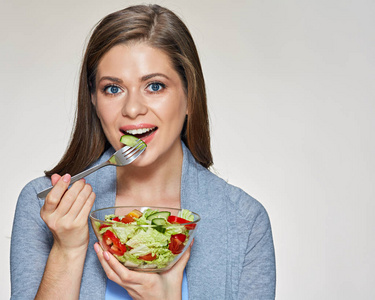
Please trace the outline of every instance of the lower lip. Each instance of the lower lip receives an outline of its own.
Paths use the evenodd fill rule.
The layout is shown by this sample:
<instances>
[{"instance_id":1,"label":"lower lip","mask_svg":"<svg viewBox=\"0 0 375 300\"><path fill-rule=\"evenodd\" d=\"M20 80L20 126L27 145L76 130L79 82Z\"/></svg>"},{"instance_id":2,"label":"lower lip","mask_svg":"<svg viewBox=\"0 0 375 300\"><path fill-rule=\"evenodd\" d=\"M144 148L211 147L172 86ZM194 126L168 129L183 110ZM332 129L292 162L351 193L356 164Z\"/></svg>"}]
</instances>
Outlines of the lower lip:
<instances>
[{"instance_id":1,"label":"lower lip","mask_svg":"<svg viewBox=\"0 0 375 300\"><path fill-rule=\"evenodd\" d=\"M149 135L145 137L141 138L141 140L147 144L147 145L151 142L154 137L156 132L158 131L156 130L154 131Z\"/></svg>"}]
</instances>

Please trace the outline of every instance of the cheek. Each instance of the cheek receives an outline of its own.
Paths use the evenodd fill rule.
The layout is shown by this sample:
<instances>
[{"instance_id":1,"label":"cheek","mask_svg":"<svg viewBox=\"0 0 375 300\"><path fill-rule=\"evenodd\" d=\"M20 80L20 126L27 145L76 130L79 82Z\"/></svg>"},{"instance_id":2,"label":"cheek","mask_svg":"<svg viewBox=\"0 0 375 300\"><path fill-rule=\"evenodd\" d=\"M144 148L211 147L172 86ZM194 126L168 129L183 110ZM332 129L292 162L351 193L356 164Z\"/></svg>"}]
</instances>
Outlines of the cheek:
<instances>
[{"instance_id":1,"label":"cheek","mask_svg":"<svg viewBox=\"0 0 375 300\"><path fill-rule=\"evenodd\" d=\"M161 115L161 119L165 120L168 123L174 124L173 125L171 129L176 128L177 125L183 124L186 114L186 106L179 104L178 105L174 104L168 106L163 109L160 110Z\"/></svg>"},{"instance_id":2,"label":"cheek","mask_svg":"<svg viewBox=\"0 0 375 300\"><path fill-rule=\"evenodd\" d=\"M179 107L179 111L180 119L182 121L182 125L183 124L185 120L187 115L188 115L188 110L186 97L184 97L182 102Z\"/></svg>"},{"instance_id":3,"label":"cheek","mask_svg":"<svg viewBox=\"0 0 375 300\"><path fill-rule=\"evenodd\" d=\"M100 105L100 101L99 103L95 94L91 94L91 102L96 113L96 114L100 121L102 121L102 116L101 112L102 110Z\"/></svg>"},{"instance_id":4,"label":"cheek","mask_svg":"<svg viewBox=\"0 0 375 300\"><path fill-rule=\"evenodd\" d=\"M172 97L164 106L160 108L163 113L167 118L168 115L168 119L172 120L176 120L185 119L185 115L187 114L187 100L185 96L186 95L180 95L176 97Z\"/></svg>"},{"instance_id":5,"label":"cheek","mask_svg":"<svg viewBox=\"0 0 375 300\"><path fill-rule=\"evenodd\" d=\"M96 106L95 108L97 117L98 117L101 122L103 121L103 110L99 108L101 107Z\"/></svg>"},{"instance_id":6,"label":"cheek","mask_svg":"<svg viewBox=\"0 0 375 300\"><path fill-rule=\"evenodd\" d=\"M98 101L95 107L96 109L96 113L98 117L102 124L103 125L107 123L110 123L114 117L113 111L114 113L114 108L109 105L105 105L99 101Z\"/></svg>"},{"instance_id":7,"label":"cheek","mask_svg":"<svg viewBox=\"0 0 375 300\"><path fill-rule=\"evenodd\" d=\"M173 136L177 134L179 136L183 127L184 122L186 118L186 106L182 105L178 105L174 110L169 112L168 115L168 119L171 126L170 126L169 130L171 135L173 135Z\"/></svg>"}]
</instances>

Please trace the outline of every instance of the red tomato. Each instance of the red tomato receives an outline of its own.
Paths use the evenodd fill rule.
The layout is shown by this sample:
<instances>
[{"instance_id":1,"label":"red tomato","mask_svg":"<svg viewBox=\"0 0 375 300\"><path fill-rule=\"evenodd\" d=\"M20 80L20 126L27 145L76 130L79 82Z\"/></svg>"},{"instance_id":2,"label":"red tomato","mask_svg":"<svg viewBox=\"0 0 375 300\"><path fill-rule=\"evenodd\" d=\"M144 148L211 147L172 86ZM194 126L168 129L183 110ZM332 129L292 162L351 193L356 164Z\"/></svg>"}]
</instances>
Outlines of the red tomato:
<instances>
[{"instance_id":1,"label":"red tomato","mask_svg":"<svg viewBox=\"0 0 375 300\"><path fill-rule=\"evenodd\" d=\"M103 229L104 228L109 227L112 225L103 224L101 226L100 224L99 230Z\"/></svg>"},{"instance_id":2,"label":"red tomato","mask_svg":"<svg viewBox=\"0 0 375 300\"><path fill-rule=\"evenodd\" d=\"M126 245L120 242L119 238L112 232L112 231L108 230L103 234L103 239L104 243L108 246L108 249L107 249L110 253L115 254L120 256L124 254L126 251Z\"/></svg>"},{"instance_id":3,"label":"red tomato","mask_svg":"<svg viewBox=\"0 0 375 300\"><path fill-rule=\"evenodd\" d=\"M149 254L141 256L140 256L137 258L143 260L147 261L151 261L156 259L157 257L156 253L155 255L152 255L152 253L149 253Z\"/></svg>"},{"instance_id":4,"label":"red tomato","mask_svg":"<svg viewBox=\"0 0 375 300\"><path fill-rule=\"evenodd\" d=\"M176 224L181 224L187 223L191 222L187 220L176 216L169 216L167 220L169 223ZM185 225L185 228L189 230L193 230L196 226L196 224L187 224L189 225Z\"/></svg>"},{"instance_id":5,"label":"red tomato","mask_svg":"<svg viewBox=\"0 0 375 300\"><path fill-rule=\"evenodd\" d=\"M186 239L186 235L182 234L175 234L177 235L172 235L170 240L169 249L173 254L177 254L181 253L184 247L183 243Z\"/></svg>"},{"instance_id":6,"label":"red tomato","mask_svg":"<svg viewBox=\"0 0 375 300\"><path fill-rule=\"evenodd\" d=\"M121 223L122 222L126 224L131 223L134 221L134 218L131 216L130 215L126 215L125 217L121 219Z\"/></svg>"},{"instance_id":7,"label":"red tomato","mask_svg":"<svg viewBox=\"0 0 375 300\"><path fill-rule=\"evenodd\" d=\"M120 221L119 217L116 217L111 220L113 221L120 222Z\"/></svg>"}]
</instances>

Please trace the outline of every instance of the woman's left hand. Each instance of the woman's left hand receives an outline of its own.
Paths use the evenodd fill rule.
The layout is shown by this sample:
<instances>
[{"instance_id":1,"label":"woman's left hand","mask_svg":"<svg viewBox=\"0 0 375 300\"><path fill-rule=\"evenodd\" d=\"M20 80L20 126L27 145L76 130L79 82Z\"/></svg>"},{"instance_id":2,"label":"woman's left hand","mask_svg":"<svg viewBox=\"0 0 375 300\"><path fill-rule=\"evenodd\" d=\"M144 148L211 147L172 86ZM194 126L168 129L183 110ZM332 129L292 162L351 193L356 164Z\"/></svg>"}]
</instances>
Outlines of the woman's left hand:
<instances>
[{"instance_id":1,"label":"woman's left hand","mask_svg":"<svg viewBox=\"0 0 375 300\"><path fill-rule=\"evenodd\" d=\"M99 244L97 242L94 247L100 262L108 278L126 289L131 297L135 300L142 299L164 299L169 300L181 299L181 293L183 274L186 265L190 257L192 243L176 264L169 270L162 273L149 273L132 271L128 269L115 258L112 254L107 251L103 251Z\"/></svg>"}]
</instances>

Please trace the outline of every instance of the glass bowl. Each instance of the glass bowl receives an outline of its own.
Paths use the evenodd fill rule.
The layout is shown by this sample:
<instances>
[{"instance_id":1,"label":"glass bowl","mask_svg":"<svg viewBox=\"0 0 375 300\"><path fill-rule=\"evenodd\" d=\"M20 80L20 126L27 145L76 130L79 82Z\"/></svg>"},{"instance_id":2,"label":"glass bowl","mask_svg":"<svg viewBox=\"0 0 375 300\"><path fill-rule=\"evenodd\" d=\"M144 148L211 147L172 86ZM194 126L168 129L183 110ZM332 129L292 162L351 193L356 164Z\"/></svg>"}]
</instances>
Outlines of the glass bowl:
<instances>
[{"instance_id":1,"label":"glass bowl","mask_svg":"<svg viewBox=\"0 0 375 300\"><path fill-rule=\"evenodd\" d=\"M97 238L103 250L108 251L129 269L144 272L162 272L168 270L176 263L186 250L192 241L196 233L200 219L199 215L193 212L183 209L160 207L120 206L116 206L95 210L90 213L91 224Z\"/></svg>"}]
</instances>

